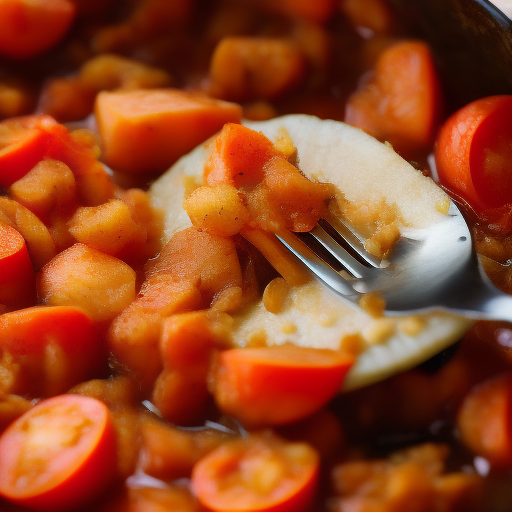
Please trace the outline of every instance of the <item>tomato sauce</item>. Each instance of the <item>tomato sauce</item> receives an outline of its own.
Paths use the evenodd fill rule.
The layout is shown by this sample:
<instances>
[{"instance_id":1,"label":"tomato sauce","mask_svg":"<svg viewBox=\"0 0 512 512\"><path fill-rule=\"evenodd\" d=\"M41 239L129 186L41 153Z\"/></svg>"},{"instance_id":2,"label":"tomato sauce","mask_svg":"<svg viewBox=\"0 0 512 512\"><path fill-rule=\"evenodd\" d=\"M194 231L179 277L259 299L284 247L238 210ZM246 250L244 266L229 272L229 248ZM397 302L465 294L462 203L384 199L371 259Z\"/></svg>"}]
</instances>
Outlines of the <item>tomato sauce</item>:
<instances>
[{"instance_id":1,"label":"tomato sauce","mask_svg":"<svg viewBox=\"0 0 512 512\"><path fill-rule=\"evenodd\" d=\"M337 393L363 342L357 335L344 340L344 351L267 346L265 336L254 335L247 349L230 346L231 312L262 298L266 310L279 315L291 287L309 280L301 266L283 256L267 234L280 228L307 232L324 213L325 202L336 193L330 185L308 180L299 172L293 144L285 135L275 142L238 124L242 119L265 120L294 112L347 122L386 142L426 175L432 175L428 155L435 154L440 184L465 207L483 267L497 286L512 294L512 225L509 170L512 144L509 96L482 99L453 113L429 47L402 25L388 0L126 0L0 0L0 511L13 512L32 510L123 512L183 511L340 512L499 512L512 509L512 328L506 322L477 322L459 342L414 369L358 391ZM204 183L188 180L184 206L194 225L162 245L163 218L147 192L151 183L179 158L222 129L204 169ZM395 229L378 240L384 255L398 237Z\"/></svg>"}]
</instances>

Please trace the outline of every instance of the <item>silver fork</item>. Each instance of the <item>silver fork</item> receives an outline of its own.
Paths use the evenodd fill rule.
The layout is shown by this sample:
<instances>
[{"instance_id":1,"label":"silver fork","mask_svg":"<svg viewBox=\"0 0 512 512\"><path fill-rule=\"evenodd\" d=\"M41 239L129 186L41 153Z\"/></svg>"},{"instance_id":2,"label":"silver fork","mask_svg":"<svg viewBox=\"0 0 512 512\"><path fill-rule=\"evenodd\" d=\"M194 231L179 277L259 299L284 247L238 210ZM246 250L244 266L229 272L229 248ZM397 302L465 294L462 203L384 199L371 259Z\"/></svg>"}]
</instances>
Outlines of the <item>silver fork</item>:
<instances>
[{"instance_id":1,"label":"silver fork","mask_svg":"<svg viewBox=\"0 0 512 512\"><path fill-rule=\"evenodd\" d=\"M386 260L379 260L364 249L364 240L351 225L341 220L328 222L322 219L310 232L299 237L291 233L277 237L319 280L351 303L356 304L364 293L378 292L386 302L385 315L393 316L438 310L448 311L467 318L512 321L512 296L501 291L490 282L478 261L468 226L458 207L452 201L449 211L443 220L428 228L418 229L406 229Z\"/></svg>"}]
</instances>

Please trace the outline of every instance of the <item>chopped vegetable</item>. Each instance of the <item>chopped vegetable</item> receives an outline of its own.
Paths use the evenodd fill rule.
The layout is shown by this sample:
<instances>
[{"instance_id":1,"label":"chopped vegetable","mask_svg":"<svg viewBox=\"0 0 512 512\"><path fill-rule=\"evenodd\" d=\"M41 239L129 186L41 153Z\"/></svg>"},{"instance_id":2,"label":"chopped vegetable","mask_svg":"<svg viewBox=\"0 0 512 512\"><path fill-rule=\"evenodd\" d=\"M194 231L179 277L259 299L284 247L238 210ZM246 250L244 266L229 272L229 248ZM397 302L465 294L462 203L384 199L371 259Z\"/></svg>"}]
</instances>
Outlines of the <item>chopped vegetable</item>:
<instances>
[{"instance_id":1,"label":"chopped vegetable","mask_svg":"<svg viewBox=\"0 0 512 512\"><path fill-rule=\"evenodd\" d=\"M0 225L0 303L10 308L16 309L32 305L35 301L35 275L24 238L17 230L10 226Z\"/></svg>"},{"instance_id":2,"label":"chopped vegetable","mask_svg":"<svg viewBox=\"0 0 512 512\"><path fill-rule=\"evenodd\" d=\"M8 57L18 59L26 59L47 51L61 40L69 29L74 19L75 13L75 7L73 2L69 0L0 0L0 53Z\"/></svg>"},{"instance_id":3,"label":"chopped vegetable","mask_svg":"<svg viewBox=\"0 0 512 512\"><path fill-rule=\"evenodd\" d=\"M337 351L306 348L288 344L287 345L258 348L233 349L224 351L219 354L213 372L212 388L217 403L221 410L235 417L250 427L265 425L281 425L299 420L318 410L330 400L339 390L346 374L354 362L353 356Z\"/></svg>"},{"instance_id":4,"label":"chopped vegetable","mask_svg":"<svg viewBox=\"0 0 512 512\"><path fill-rule=\"evenodd\" d=\"M198 93L191 93L174 89L156 89L124 92L103 92L98 95L95 111L104 147L104 157L107 164L116 170L129 173L153 173L164 170L183 155L215 133L227 122L240 122L242 109L238 105L217 100Z\"/></svg>"},{"instance_id":5,"label":"chopped vegetable","mask_svg":"<svg viewBox=\"0 0 512 512\"><path fill-rule=\"evenodd\" d=\"M102 402L91 398L74 395L60 395L44 401L31 409L9 426L0 438L0 495L13 502L32 509L54 511L65 510L83 503L92 498L113 479L116 453L114 432L108 410Z\"/></svg>"},{"instance_id":6,"label":"chopped vegetable","mask_svg":"<svg viewBox=\"0 0 512 512\"><path fill-rule=\"evenodd\" d=\"M312 448L303 443L288 443L267 434L227 442L199 461L194 468L192 475L192 488L201 503L209 509L221 512L304 512L312 503L317 482L319 463L318 456Z\"/></svg>"},{"instance_id":7,"label":"chopped vegetable","mask_svg":"<svg viewBox=\"0 0 512 512\"><path fill-rule=\"evenodd\" d=\"M418 41L402 41L392 45L383 51L379 58L372 78L350 97L347 104L345 121L366 131L378 139L390 142L397 152L406 155L419 151L427 151L433 142L440 119L442 104L440 83L429 48L426 44Z\"/></svg>"},{"instance_id":8,"label":"chopped vegetable","mask_svg":"<svg viewBox=\"0 0 512 512\"><path fill-rule=\"evenodd\" d=\"M440 182L454 193L465 199L476 212L485 215L493 215L492 209L501 207L512 202L512 173L509 168L512 157L512 127L510 121L512 114L512 96L503 95L479 99L465 106L450 117L443 126L437 139L435 153L436 166Z\"/></svg>"}]
</instances>

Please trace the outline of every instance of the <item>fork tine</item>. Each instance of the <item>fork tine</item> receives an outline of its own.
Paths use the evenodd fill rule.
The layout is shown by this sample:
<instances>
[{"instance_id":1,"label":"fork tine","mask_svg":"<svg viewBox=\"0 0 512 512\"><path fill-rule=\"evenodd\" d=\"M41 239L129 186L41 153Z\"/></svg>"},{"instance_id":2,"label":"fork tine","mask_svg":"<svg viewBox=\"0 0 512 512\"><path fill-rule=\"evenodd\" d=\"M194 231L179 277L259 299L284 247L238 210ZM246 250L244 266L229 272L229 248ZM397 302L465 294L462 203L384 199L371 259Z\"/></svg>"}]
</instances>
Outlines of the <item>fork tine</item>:
<instances>
[{"instance_id":1,"label":"fork tine","mask_svg":"<svg viewBox=\"0 0 512 512\"><path fill-rule=\"evenodd\" d=\"M361 295L346 280L328 264L320 258L304 243L292 234L288 232L280 234L275 237L289 250L319 279L336 292L348 298L356 299Z\"/></svg>"},{"instance_id":2,"label":"fork tine","mask_svg":"<svg viewBox=\"0 0 512 512\"><path fill-rule=\"evenodd\" d=\"M350 273L357 278L363 277L368 269L358 261L344 248L335 240L332 237L322 226L317 225L308 233L318 242Z\"/></svg>"},{"instance_id":3,"label":"fork tine","mask_svg":"<svg viewBox=\"0 0 512 512\"><path fill-rule=\"evenodd\" d=\"M351 225L346 223L342 220L332 216L328 221L324 219L320 219L319 224L328 233L335 239L338 237L342 238L359 257L363 259L366 263L375 268L380 268L381 263L380 259L371 254L365 249L363 240L354 229Z\"/></svg>"}]
</instances>

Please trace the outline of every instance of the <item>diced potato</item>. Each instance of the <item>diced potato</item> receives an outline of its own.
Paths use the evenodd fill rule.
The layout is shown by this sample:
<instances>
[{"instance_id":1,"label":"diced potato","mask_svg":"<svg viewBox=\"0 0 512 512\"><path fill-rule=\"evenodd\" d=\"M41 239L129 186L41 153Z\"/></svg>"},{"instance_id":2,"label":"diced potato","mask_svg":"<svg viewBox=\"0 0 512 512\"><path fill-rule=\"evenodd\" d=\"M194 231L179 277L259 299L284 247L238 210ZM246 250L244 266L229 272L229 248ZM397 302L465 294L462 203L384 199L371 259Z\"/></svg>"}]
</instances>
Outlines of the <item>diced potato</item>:
<instances>
[{"instance_id":1,"label":"diced potato","mask_svg":"<svg viewBox=\"0 0 512 512\"><path fill-rule=\"evenodd\" d=\"M304 71L304 58L299 48L293 41L268 38L228 37L220 41L214 52L210 66L210 75L212 91L214 95L230 100L238 101L257 100L270 100L280 96L292 89L301 82Z\"/></svg>"},{"instance_id":2,"label":"diced potato","mask_svg":"<svg viewBox=\"0 0 512 512\"><path fill-rule=\"evenodd\" d=\"M9 196L40 217L45 218L54 210L72 204L76 199L76 182L73 174L67 165L60 161L49 159L45 159L40 162L23 177L14 183L8 190Z\"/></svg>"},{"instance_id":3,"label":"diced potato","mask_svg":"<svg viewBox=\"0 0 512 512\"><path fill-rule=\"evenodd\" d=\"M169 74L162 70L147 65L135 60L125 58L118 55L110 54L103 54L94 57L86 62L81 68L79 74L80 81L87 86L97 91L104 90L125 89L123 90L148 89L169 86L172 80Z\"/></svg>"},{"instance_id":4,"label":"diced potato","mask_svg":"<svg viewBox=\"0 0 512 512\"><path fill-rule=\"evenodd\" d=\"M193 225L197 228L206 229L219 236L231 236L239 232L249 217L247 210L242 201L236 188L230 185L219 185L215 187L209 187L205 186L197 188L185 201L183 206L191 219Z\"/></svg>"},{"instance_id":5,"label":"diced potato","mask_svg":"<svg viewBox=\"0 0 512 512\"><path fill-rule=\"evenodd\" d=\"M141 242L145 242L145 233L141 233L137 224L132 217L130 209L127 204L119 199L113 199L108 202L96 207L79 207L69 222L69 231L78 242L86 244L104 253L114 255L130 242L134 240L142 234L144 238Z\"/></svg>"},{"instance_id":6,"label":"diced potato","mask_svg":"<svg viewBox=\"0 0 512 512\"><path fill-rule=\"evenodd\" d=\"M81 308L88 313L93 320L100 321L112 319L131 303L135 297L135 273L133 269L119 259L104 254L83 244L75 244L52 259L41 271L38 287L38 294L43 303L50 305L68 305Z\"/></svg>"}]
</instances>

